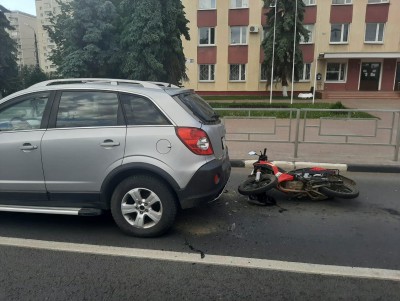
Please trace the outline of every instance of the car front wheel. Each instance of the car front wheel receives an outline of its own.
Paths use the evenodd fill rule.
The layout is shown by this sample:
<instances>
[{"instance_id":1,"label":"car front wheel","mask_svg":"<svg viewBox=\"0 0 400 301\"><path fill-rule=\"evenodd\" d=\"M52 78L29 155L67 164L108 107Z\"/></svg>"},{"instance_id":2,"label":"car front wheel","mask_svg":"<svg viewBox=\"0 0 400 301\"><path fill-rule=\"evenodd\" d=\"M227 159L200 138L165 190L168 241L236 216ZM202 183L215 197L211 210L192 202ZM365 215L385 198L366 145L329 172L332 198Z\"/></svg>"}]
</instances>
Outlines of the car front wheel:
<instances>
[{"instance_id":1,"label":"car front wheel","mask_svg":"<svg viewBox=\"0 0 400 301\"><path fill-rule=\"evenodd\" d=\"M115 188L111 201L111 209L112 215L117 225L127 234L140 237L152 237L161 235L167 231L173 224L176 216L177 208L173 193L170 191L169 187L159 180L153 177L145 175L136 175L125 179Z\"/></svg>"}]
</instances>

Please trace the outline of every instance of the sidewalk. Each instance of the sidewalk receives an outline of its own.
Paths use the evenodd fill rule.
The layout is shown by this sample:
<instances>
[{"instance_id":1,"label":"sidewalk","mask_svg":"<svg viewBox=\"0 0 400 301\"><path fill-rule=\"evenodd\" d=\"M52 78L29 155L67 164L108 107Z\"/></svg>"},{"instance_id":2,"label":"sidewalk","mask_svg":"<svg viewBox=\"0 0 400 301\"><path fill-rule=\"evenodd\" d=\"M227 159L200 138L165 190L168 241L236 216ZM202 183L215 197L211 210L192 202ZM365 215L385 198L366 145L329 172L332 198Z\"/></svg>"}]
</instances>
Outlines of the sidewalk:
<instances>
[{"instance_id":1,"label":"sidewalk","mask_svg":"<svg viewBox=\"0 0 400 301\"><path fill-rule=\"evenodd\" d=\"M232 162L232 166L243 167L252 163L255 157L248 156L248 152L253 150L258 152L266 147L268 149L267 153L271 161L281 161L277 164L287 169L304 167L304 165L317 165L351 171L380 172L400 172L400 161L393 161L395 148L384 146L337 145L333 144L299 144L298 156L294 159L294 144L284 143L268 142L267 138L265 142L238 142L228 141L229 152ZM326 102L333 103L341 101L347 108L373 110L373 109L386 110L400 110L400 100L395 100L391 99L387 100L349 100L315 100L317 102ZM296 100L295 103L309 103L311 100ZM276 100L272 103L287 102L286 100ZM362 131L362 128L357 129L353 128L350 130ZM251 124L247 123L245 128L248 129ZM255 102L250 99L249 102ZM350 129L342 129L347 131Z\"/></svg>"}]
</instances>

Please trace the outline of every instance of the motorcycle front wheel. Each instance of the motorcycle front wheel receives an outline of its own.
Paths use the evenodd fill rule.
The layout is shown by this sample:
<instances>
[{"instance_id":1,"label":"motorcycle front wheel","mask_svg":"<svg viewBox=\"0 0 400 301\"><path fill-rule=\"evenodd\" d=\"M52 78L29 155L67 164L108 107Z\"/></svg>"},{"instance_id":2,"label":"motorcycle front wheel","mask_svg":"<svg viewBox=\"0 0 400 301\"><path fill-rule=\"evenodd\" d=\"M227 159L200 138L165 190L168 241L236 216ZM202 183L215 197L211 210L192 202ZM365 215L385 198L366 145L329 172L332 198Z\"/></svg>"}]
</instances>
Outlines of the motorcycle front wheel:
<instances>
[{"instance_id":1,"label":"motorcycle front wheel","mask_svg":"<svg viewBox=\"0 0 400 301\"><path fill-rule=\"evenodd\" d=\"M277 178L275 175L267 174L262 174L258 183L255 179L255 175L250 176L243 182L239 185L238 190L240 194L245 195L255 195L260 194L275 187L277 182Z\"/></svg>"},{"instance_id":2,"label":"motorcycle front wheel","mask_svg":"<svg viewBox=\"0 0 400 301\"><path fill-rule=\"evenodd\" d=\"M329 197L336 197L344 199L352 199L358 197L359 193L359 191L355 183L351 180L339 175L340 176L332 176L336 179L334 181L330 181L330 185L320 187L320 192L324 194ZM339 179L342 181L337 181Z\"/></svg>"}]
</instances>

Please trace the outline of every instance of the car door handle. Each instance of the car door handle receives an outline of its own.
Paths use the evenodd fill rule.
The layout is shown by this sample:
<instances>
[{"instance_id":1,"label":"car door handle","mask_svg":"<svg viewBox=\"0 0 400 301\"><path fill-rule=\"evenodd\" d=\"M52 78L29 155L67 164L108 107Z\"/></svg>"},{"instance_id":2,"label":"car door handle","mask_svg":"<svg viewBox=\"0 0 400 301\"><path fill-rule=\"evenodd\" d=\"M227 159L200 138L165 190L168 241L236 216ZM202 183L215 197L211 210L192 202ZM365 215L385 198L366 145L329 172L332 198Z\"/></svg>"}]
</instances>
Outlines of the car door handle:
<instances>
[{"instance_id":1,"label":"car door handle","mask_svg":"<svg viewBox=\"0 0 400 301\"><path fill-rule=\"evenodd\" d=\"M120 145L120 143L118 142L114 142L113 140L107 139L108 140L104 140L103 143L99 144L103 147L115 147Z\"/></svg>"},{"instance_id":2,"label":"car door handle","mask_svg":"<svg viewBox=\"0 0 400 301\"><path fill-rule=\"evenodd\" d=\"M38 147L38 146L30 144L31 143L24 143L20 148L20 150L24 151L33 150L37 149Z\"/></svg>"}]
</instances>

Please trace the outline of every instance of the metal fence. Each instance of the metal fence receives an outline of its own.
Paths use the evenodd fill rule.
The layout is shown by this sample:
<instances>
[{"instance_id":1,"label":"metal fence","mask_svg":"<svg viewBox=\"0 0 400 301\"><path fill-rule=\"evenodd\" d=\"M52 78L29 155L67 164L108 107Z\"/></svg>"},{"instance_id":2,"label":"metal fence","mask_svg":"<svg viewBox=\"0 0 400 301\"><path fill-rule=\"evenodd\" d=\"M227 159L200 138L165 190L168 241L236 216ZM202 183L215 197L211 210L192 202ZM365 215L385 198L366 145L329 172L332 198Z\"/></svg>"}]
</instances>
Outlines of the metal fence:
<instances>
[{"instance_id":1,"label":"metal fence","mask_svg":"<svg viewBox=\"0 0 400 301\"><path fill-rule=\"evenodd\" d=\"M400 135L400 110L375 110L353 109L272 109L263 108L237 109L215 108L216 111L223 111L229 115L242 115L240 116L227 116L223 118L227 130L226 141L243 142L263 142L288 143L293 145L293 157L298 158L299 144L321 144L371 146L381 146L393 149L393 161L399 161ZM309 116L316 112L324 112L332 117L316 117ZM356 117L355 114L361 112L368 113L371 117ZM282 112L286 114L285 118L279 117Z\"/></svg>"}]
</instances>

